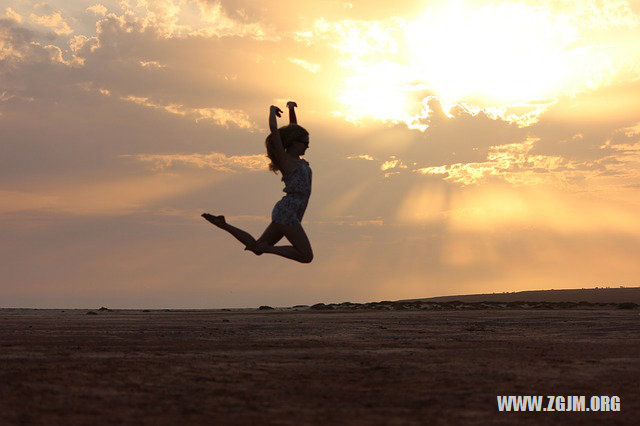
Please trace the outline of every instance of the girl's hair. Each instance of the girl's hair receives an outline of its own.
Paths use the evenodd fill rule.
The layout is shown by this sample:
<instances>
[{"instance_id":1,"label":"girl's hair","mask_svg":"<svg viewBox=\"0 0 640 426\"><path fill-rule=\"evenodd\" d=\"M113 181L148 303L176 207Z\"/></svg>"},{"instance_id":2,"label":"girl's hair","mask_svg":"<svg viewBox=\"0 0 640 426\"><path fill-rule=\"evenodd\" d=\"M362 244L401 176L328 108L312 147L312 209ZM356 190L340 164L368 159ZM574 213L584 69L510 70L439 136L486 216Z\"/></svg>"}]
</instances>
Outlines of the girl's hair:
<instances>
[{"instance_id":1,"label":"girl's hair","mask_svg":"<svg viewBox=\"0 0 640 426\"><path fill-rule=\"evenodd\" d=\"M294 141L303 139L309 135L308 131L302 127L296 124L290 124L280 128L278 130L283 146L285 150L291 146ZM267 153L267 157L270 159L269 170L277 173L281 168L275 156L275 148L273 144L272 136L270 133L265 142Z\"/></svg>"}]
</instances>

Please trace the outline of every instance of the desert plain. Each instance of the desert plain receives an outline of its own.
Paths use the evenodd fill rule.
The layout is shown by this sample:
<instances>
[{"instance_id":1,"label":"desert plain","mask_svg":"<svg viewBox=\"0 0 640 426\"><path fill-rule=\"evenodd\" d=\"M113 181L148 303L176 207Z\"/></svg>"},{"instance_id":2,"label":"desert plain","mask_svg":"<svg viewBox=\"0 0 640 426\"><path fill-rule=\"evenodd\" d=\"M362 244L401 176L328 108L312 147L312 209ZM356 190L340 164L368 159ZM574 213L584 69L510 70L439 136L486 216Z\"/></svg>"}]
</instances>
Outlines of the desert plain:
<instances>
[{"instance_id":1,"label":"desert plain","mask_svg":"<svg viewBox=\"0 0 640 426\"><path fill-rule=\"evenodd\" d=\"M413 424L634 424L640 416L640 310L635 306L515 306L462 308L449 305L437 309L414 305L399 309L339 306L309 308L220 310L68 310L0 309L0 425L86 425L263 424L286 425L309 424L398 425ZM621 401L619 412L498 412L496 395L586 395L617 395Z\"/></svg>"}]
</instances>

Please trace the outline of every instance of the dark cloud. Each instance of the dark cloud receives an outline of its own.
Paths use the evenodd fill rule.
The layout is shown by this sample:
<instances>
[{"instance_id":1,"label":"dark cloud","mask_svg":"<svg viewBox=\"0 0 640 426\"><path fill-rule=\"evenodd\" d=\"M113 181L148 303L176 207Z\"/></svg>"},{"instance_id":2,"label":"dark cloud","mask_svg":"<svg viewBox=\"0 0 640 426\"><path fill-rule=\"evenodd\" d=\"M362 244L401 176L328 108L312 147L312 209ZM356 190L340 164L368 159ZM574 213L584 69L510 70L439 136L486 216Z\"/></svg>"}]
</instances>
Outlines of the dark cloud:
<instances>
[{"instance_id":1,"label":"dark cloud","mask_svg":"<svg viewBox=\"0 0 640 426\"><path fill-rule=\"evenodd\" d=\"M374 149L365 152L380 156L398 154L402 162L411 166L402 172L408 172L419 168L444 166L457 168L439 175L444 178L452 178L467 165L478 170L485 168L484 177L511 178L516 174L534 172L540 176L565 175L563 179L579 180L594 176L628 176L634 163L628 163L625 159L633 160L640 142L640 112L640 84L634 82L619 86L606 87L597 91L582 94L572 98L559 99L556 104L540 115L536 123L525 128L498 118L492 118L482 112L474 114L459 106L452 109L449 115L445 114L441 104L435 96L427 97L430 113L417 123L429 126L424 132L406 130L405 134L412 134L410 142L393 145L395 130L405 126L398 124L392 128L382 129L379 138L387 138L394 150L383 153ZM623 106L614 106L621 114L609 114L611 107L607 102L617 99L622 101Z\"/></svg>"},{"instance_id":2,"label":"dark cloud","mask_svg":"<svg viewBox=\"0 0 640 426\"><path fill-rule=\"evenodd\" d=\"M19 49L24 49L34 37L34 32L20 26L16 21L5 18L0 18L0 35L4 43L3 50Z\"/></svg>"},{"instance_id":3,"label":"dark cloud","mask_svg":"<svg viewBox=\"0 0 640 426\"><path fill-rule=\"evenodd\" d=\"M459 163L481 162L487 159L490 147L522 142L527 137L527 130L499 119L494 119L481 112L474 115L460 107L454 108L451 112L452 118L446 115L440 102L435 97L431 97L428 101L430 112L427 118L419 120L419 124L425 124L429 126L424 133L413 131L414 142L401 152L405 162L416 162L418 167L438 166Z\"/></svg>"},{"instance_id":4,"label":"dark cloud","mask_svg":"<svg viewBox=\"0 0 640 426\"><path fill-rule=\"evenodd\" d=\"M195 37L193 49L185 49L190 40L161 39L152 29L146 29L134 22L129 26L113 18L105 18L96 42L89 41L77 52L85 64L65 63L51 53L57 50L37 43L37 33L20 27L14 21L0 20L0 34L10 55L2 60L0 71L2 98L0 102L0 127L4 136L1 142L3 149L1 173L5 178L56 173L72 174L92 170L119 168L119 154L166 152L206 152L226 150L227 154L252 154L263 147L247 140L248 130L217 126L205 120L198 123L187 117L121 100L125 96L150 97L150 101L162 105L183 105L187 108L237 108L255 100L255 96L233 96L234 82L221 81L220 76L204 81L208 71L202 67L199 80L170 67L185 61L191 53L196 57L208 54L214 68L217 57L230 57L223 52L228 46L211 39ZM140 61L163 61L173 71L167 72L141 66ZM245 69L238 59L233 67ZM109 91L101 94L100 89Z\"/></svg>"}]
</instances>

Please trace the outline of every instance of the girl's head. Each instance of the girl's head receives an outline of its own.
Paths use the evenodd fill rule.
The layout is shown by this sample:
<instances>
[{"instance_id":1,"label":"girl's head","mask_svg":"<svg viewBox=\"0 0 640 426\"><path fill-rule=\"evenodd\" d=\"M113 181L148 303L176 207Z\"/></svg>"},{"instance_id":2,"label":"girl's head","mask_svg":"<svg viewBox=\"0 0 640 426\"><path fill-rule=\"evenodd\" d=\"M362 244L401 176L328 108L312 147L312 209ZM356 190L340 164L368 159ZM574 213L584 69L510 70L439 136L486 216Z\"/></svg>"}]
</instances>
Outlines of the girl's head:
<instances>
[{"instance_id":1,"label":"girl's head","mask_svg":"<svg viewBox=\"0 0 640 426\"><path fill-rule=\"evenodd\" d=\"M307 130L296 124L290 124L280 128L278 130L284 149L289 153L295 155L303 155L309 145L309 134ZM270 133L265 142L267 151L267 155L271 162L269 165L269 169L274 172L278 172L281 168L275 157L273 143L271 135Z\"/></svg>"}]
</instances>

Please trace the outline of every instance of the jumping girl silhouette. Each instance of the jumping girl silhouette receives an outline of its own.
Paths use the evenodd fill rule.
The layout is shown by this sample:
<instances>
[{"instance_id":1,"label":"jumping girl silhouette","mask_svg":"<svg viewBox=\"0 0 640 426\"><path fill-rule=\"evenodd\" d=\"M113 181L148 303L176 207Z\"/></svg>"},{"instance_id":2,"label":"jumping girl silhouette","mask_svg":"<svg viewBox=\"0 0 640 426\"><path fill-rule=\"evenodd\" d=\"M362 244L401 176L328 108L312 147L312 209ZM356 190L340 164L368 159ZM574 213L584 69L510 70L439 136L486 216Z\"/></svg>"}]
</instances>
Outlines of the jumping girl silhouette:
<instances>
[{"instance_id":1,"label":"jumping girl silhouette","mask_svg":"<svg viewBox=\"0 0 640 426\"><path fill-rule=\"evenodd\" d=\"M228 232L245 246L245 250L249 250L258 255L269 253L277 255L304 263L310 263L314 257L308 237L300 224L307 206L311 191L311 183L312 173L308 163L300 158L309 147L309 132L297 124L295 109L298 105L294 102L288 102L290 124L281 128L277 127L277 117L281 117L282 110L274 105L270 107L269 120L270 134L265 140L267 155L271 162L269 169L275 173L281 171L285 185L284 191L286 195L279 201L275 205L272 212L272 221L257 241L247 232L231 225L226 222L224 216L217 216L206 213L202 214L205 219L214 225ZM275 246L284 236L292 245Z\"/></svg>"}]
</instances>

